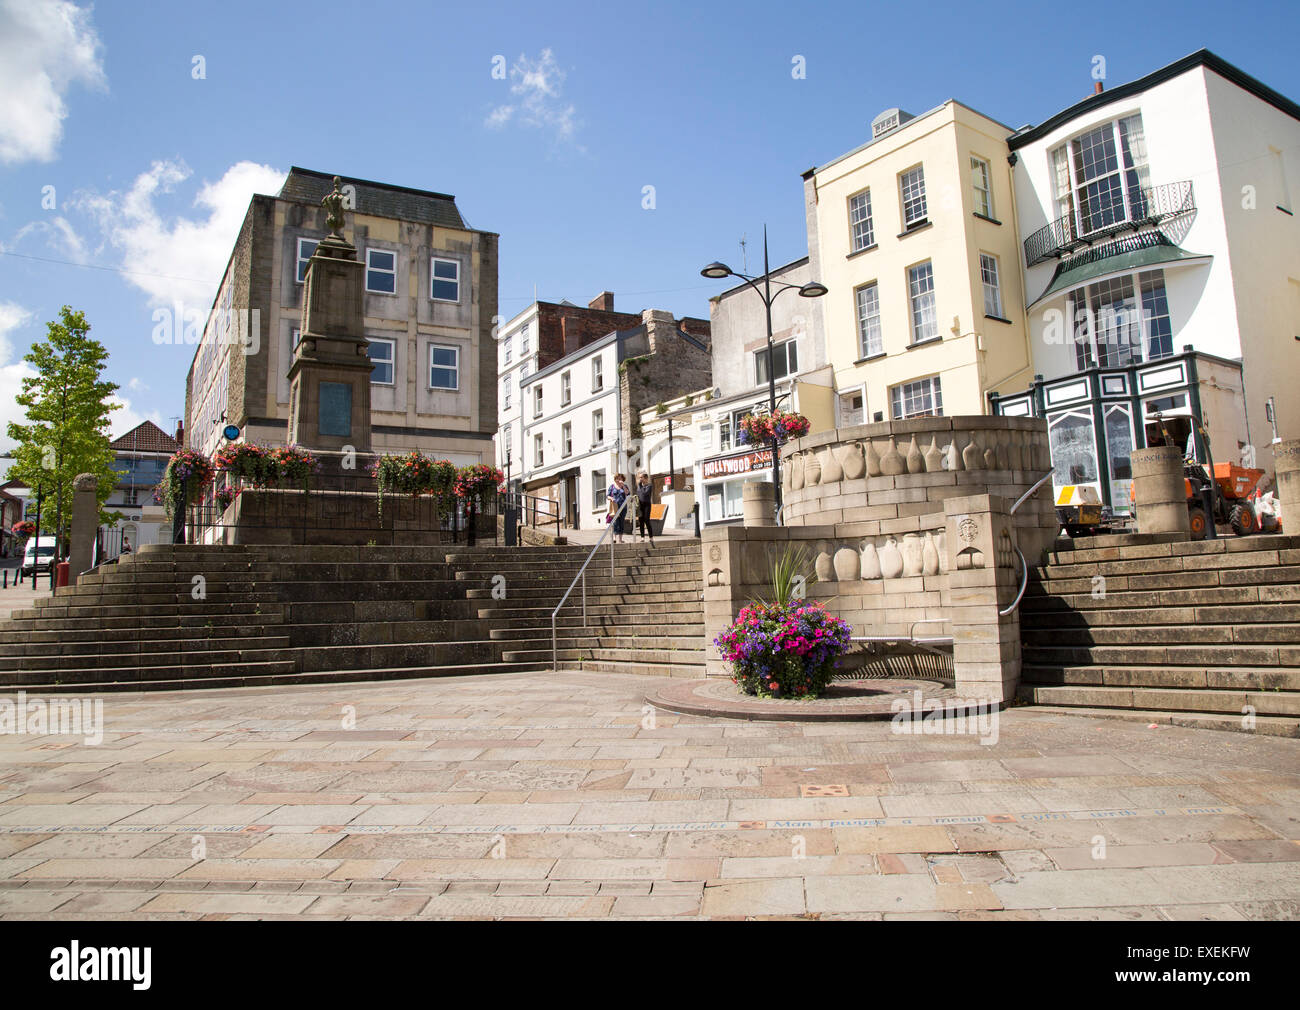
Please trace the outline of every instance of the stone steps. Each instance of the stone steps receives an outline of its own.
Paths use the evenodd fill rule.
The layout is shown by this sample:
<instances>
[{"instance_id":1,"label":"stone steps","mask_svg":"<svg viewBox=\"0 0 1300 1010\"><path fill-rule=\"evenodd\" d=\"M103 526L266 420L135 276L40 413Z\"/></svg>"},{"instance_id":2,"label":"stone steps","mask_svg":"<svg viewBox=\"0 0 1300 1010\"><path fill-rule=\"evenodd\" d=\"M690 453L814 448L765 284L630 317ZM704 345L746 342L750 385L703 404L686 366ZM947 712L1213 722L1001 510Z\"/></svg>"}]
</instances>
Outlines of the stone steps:
<instances>
[{"instance_id":1,"label":"stone steps","mask_svg":"<svg viewBox=\"0 0 1300 1010\"><path fill-rule=\"evenodd\" d=\"M1021 607L1022 657L1021 699L1063 710L1128 713L1175 713L1181 725L1243 729L1243 707L1257 715L1258 731L1294 735L1300 714L1300 537L1253 536L1197 542L1178 541L1170 537L1081 539L1049 555L1049 563L1034 570Z\"/></svg>"},{"instance_id":2,"label":"stone steps","mask_svg":"<svg viewBox=\"0 0 1300 1010\"><path fill-rule=\"evenodd\" d=\"M1187 689L1172 687L1143 687L1076 685L1056 686L1033 683L1021 685L1020 697L1037 703L1068 707L1114 708L1232 714L1240 721L1248 705L1259 715L1300 717L1300 709L1294 693L1235 691L1208 689Z\"/></svg>"},{"instance_id":3,"label":"stone steps","mask_svg":"<svg viewBox=\"0 0 1300 1010\"><path fill-rule=\"evenodd\" d=\"M1022 642L1025 647L1045 647L1164 644L1172 645L1217 643L1222 644L1250 644L1271 642L1290 643L1300 641L1300 624L1271 622L1232 624L1192 623L1193 618L1189 617L1184 621L1148 625L1138 621L1128 626L1083 625L1066 627L1053 625L1022 627ZM1140 611L1142 615L1150 616L1150 611Z\"/></svg>"},{"instance_id":4,"label":"stone steps","mask_svg":"<svg viewBox=\"0 0 1300 1010\"><path fill-rule=\"evenodd\" d=\"M152 545L115 565L101 568L74 587L0 622L0 686L58 690L160 690L549 669L551 613L590 553L590 548L243 548ZM577 668L589 662L663 675L678 667L703 671L703 611L698 543L666 549L617 547L613 577L598 557L586 571L588 619L584 624L580 595L570 599L556 626L565 661ZM493 600L494 575L505 575L508 599ZM203 600L192 599L192 579L202 574L206 592Z\"/></svg>"},{"instance_id":5,"label":"stone steps","mask_svg":"<svg viewBox=\"0 0 1300 1010\"><path fill-rule=\"evenodd\" d=\"M1244 731L1241 715L1216 714L1199 712L1174 712L1118 708L1103 708L1083 706L1060 706L1043 704L1035 706L1034 711L1041 713L1124 720L1158 726L1169 725L1190 728L1239 731ZM1263 735L1300 738L1300 718L1256 715L1253 732Z\"/></svg>"}]
</instances>

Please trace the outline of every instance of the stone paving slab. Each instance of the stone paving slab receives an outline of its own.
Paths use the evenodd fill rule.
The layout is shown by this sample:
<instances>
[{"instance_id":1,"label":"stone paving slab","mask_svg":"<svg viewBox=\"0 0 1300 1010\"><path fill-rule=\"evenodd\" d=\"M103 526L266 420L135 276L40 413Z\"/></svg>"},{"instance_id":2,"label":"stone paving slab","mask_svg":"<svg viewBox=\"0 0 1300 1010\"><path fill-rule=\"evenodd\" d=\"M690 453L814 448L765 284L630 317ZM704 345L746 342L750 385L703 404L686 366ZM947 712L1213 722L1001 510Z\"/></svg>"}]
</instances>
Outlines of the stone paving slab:
<instances>
[{"instance_id":1,"label":"stone paving slab","mask_svg":"<svg viewBox=\"0 0 1300 1010\"><path fill-rule=\"evenodd\" d=\"M996 744L965 734L926 736L896 733L888 720L855 723L753 722L645 711L645 697L666 685L656 678L564 673L104 697L104 742L18 734L0 737L0 919L286 919L781 918L1184 921L1300 918L1300 742L1264 736L1225 737L1211 731L1012 709L998 713ZM356 711L356 731L339 729L345 705Z\"/></svg>"}]
</instances>

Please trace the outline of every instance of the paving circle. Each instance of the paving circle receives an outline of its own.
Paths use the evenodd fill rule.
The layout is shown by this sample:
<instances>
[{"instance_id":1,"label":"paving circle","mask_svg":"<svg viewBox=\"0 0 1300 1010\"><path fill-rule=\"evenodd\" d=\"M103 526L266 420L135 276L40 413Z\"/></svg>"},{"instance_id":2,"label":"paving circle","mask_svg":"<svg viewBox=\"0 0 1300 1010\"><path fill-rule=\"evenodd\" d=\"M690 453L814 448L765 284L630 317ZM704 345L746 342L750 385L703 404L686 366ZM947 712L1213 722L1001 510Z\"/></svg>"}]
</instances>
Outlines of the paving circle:
<instances>
[{"instance_id":1,"label":"paving circle","mask_svg":"<svg viewBox=\"0 0 1300 1010\"><path fill-rule=\"evenodd\" d=\"M804 721L843 721L893 718L901 709L895 702L902 699L922 716L943 709L953 714L967 710L971 703L967 699L957 700L955 688L927 679L878 678L834 682L822 698L813 700L762 699L742 694L737 686L725 677L696 680L671 682L646 697L646 701L657 708L674 713L753 720Z\"/></svg>"}]
</instances>

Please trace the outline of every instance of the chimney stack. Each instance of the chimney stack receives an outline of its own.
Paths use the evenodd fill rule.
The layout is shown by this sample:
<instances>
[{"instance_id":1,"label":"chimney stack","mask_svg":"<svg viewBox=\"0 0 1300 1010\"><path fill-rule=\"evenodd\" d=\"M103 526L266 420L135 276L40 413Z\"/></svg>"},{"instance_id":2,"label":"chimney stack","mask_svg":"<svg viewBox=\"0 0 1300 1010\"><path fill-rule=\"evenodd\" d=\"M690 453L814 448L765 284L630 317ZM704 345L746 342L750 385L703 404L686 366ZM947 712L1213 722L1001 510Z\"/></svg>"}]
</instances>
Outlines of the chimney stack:
<instances>
[{"instance_id":1,"label":"chimney stack","mask_svg":"<svg viewBox=\"0 0 1300 1010\"><path fill-rule=\"evenodd\" d=\"M609 291L602 291L598 296L589 302L589 308L594 310L610 312L614 311L614 294Z\"/></svg>"},{"instance_id":2,"label":"chimney stack","mask_svg":"<svg viewBox=\"0 0 1300 1010\"><path fill-rule=\"evenodd\" d=\"M564 354L566 355L578 349L580 337L580 329L576 320L568 316L562 316L560 320L560 329Z\"/></svg>"},{"instance_id":3,"label":"chimney stack","mask_svg":"<svg viewBox=\"0 0 1300 1010\"><path fill-rule=\"evenodd\" d=\"M174 438L176 442L179 446L184 446L184 426L183 421L178 420Z\"/></svg>"},{"instance_id":4,"label":"chimney stack","mask_svg":"<svg viewBox=\"0 0 1300 1010\"><path fill-rule=\"evenodd\" d=\"M1099 95L1103 93L1104 87L1103 82L1099 80L1095 82L1093 95Z\"/></svg>"}]
</instances>

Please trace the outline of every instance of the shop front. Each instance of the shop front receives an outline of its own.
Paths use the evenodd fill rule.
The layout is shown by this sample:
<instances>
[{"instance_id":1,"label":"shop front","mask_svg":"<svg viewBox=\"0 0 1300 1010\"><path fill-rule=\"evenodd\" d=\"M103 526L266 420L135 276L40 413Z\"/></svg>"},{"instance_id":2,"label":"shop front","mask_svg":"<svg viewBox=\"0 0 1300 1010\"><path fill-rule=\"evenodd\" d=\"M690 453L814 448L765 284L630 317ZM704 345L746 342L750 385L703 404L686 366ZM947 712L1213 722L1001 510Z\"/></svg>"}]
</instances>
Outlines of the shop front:
<instances>
[{"instance_id":1,"label":"shop front","mask_svg":"<svg viewBox=\"0 0 1300 1010\"><path fill-rule=\"evenodd\" d=\"M745 481L751 479L772 480L772 456L770 448L712 457L701 461L697 465L696 487L702 490L701 520L704 525L739 522L742 515L742 491Z\"/></svg>"},{"instance_id":2,"label":"shop front","mask_svg":"<svg viewBox=\"0 0 1300 1010\"><path fill-rule=\"evenodd\" d=\"M1090 485L1116 514L1129 514L1132 479L1130 454L1146 446L1145 425L1161 417L1186 416L1193 420L1192 433L1183 452L1200 460L1237 461L1245 447L1245 415L1240 362L1188 350L1146 364L1117 368L1091 367L1069 376L1048 380L1037 379L1028 390L1012 395L989 394L995 415L1046 417L1055 491L1066 485Z\"/></svg>"}]
</instances>

